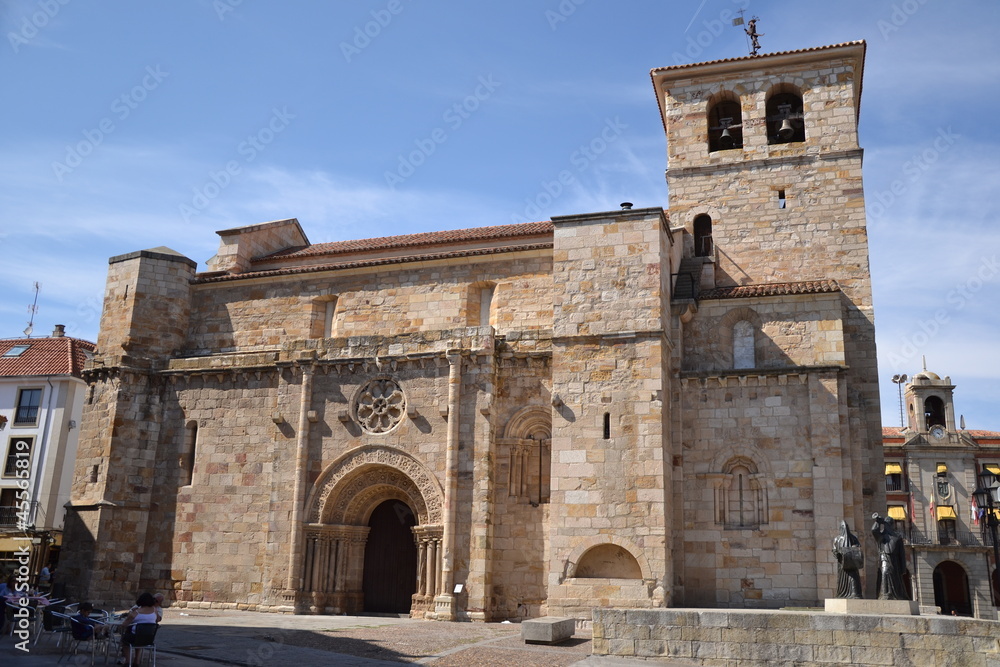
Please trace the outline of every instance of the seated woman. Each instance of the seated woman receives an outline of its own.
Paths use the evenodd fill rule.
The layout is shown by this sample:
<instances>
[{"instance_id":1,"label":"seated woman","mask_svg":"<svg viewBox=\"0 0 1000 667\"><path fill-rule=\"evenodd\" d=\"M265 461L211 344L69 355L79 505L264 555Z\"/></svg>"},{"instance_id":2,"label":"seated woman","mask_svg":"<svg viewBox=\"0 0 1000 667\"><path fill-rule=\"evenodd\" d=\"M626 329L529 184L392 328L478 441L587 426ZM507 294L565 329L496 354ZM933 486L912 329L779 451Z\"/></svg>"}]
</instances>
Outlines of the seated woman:
<instances>
[{"instance_id":1,"label":"seated woman","mask_svg":"<svg viewBox=\"0 0 1000 667\"><path fill-rule=\"evenodd\" d=\"M74 639L81 640L88 640L107 636L108 629L106 625L96 620L89 618L94 609L92 603L88 602L81 602L78 608L78 614L72 617L72 635Z\"/></svg>"},{"instance_id":2,"label":"seated woman","mask_svg":"<svg viewBox=\"0 0 1000 667\"><path fill-rule=\"evenodd\" d=\"M128 655L134 634L134 629L137 624L150 623L157 624L160 618L156 608L156 601L151 593L143 593L138 598L135 605L123 622L122 653L117 664L126 664Z\"/></svg>"}]
</instances>

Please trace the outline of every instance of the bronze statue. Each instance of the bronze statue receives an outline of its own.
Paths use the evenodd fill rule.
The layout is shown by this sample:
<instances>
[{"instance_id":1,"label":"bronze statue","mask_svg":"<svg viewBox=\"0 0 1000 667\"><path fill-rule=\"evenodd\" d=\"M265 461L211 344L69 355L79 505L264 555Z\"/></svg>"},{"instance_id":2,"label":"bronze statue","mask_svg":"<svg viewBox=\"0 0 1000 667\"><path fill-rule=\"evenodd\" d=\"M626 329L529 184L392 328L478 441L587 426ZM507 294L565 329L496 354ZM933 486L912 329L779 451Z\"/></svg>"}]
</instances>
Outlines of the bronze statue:
<instances>
[{"instance_id":1,"label":"bronze statue","mask_svg":"<svg viewBox=\"0 0 1000 667\"><path fill-rule=\"evenodd\" d=\"M895 530L895 520L891 517L882 518L877 512L871 516L875 521L872 527L872 533L878 545L880 561L877 583L878 593L878 600L910 600L903 581L903 575L907 570L903 539Z\"/></svg>"},{"instance_id":2,"label":"bronze statue","mask_svg":"<svg viewBox=\"0 0 1000 667\"><path fill-rule=\"evenodd\" d=\"M860 575L860 571L864 565L864 557L859 539L850 530L846 521L840 521L841 530L839 535L833 539L833 552L838 562L838 572L836 598L863 599Z\"/></svg>"},{"instance_id":3,"label":"bronze statue","mask_svg":"<svg viewBox=\"0 0 1000 667\"><path fill-rule=\"evenodd\" d=\"M748 21L745 31L752 42L752 50L751 55L757 55L761 47L758 38L764 35L757 32L756 25L759 18L755 17Z\"/></svg>"}]
</instances>

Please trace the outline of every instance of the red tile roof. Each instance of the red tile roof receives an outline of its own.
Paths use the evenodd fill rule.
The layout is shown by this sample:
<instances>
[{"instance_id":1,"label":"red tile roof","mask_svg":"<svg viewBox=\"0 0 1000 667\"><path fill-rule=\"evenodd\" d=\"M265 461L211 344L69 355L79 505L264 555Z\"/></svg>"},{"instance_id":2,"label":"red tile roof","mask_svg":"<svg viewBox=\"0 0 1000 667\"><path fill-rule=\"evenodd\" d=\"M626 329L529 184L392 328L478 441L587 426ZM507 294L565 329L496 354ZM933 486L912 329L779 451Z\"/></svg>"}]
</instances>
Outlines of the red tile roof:
<instances>
[{"instance_id":1,"label":"red tile roof","mask_svg":"<svg viewBox=\"0 0 1000 667\"><path fill-rule=\"evenodd\" d=\"M554 227L550 221L528 223L412 234L378 238L321 243L287 249L254 259L255 263L277 259L298 258L364 252L381 251L393 249L422 247L439 245L552 235Z\"/></svg>"},{"instance_id":2,"label":"red tile roof","mask_svg":"<svg viewBox=\"0 0 1000 667\"><path fill-rule=\"evenodd\" d=\"M655 68L651 70L651 74L668 71L671 71L706 65L741 61L748 60L757 60L773 56L778 56L807 53L849 46L865 45L864 40L858 40L831 45L770 53L759 54L694 63L685 64Z\"/></svg>"},{"instance_id":3,"label":"red tile roof","mask_svg":"<svg viewBox=\"0 0 1000 667\"><path fill-rule=\"evenodd\" d=\"M97 348L95 344L85 340L62 336L63 337L0 339L0 377L59 375L71 375L79 377L86 358L85 351L92 352ZM29 345L28 349L16 357L7 357L1 356L17 345Z\"/></svg>"},{"instance_id":4,"label":"red tile roof","mask_svg":"<svg viewBox=\"0 0 1000 667\"><path fill-rule=\"evenodd\" d=\"M776 296L802 294L830 293L839 291L839 285L833 280L820 280L799 282L756 284L716 288L699 293L699 300Z\"/></svg>"},{"instance_id":5,"label":"red tile roof","mask_svg":"<svg viewBox=\"0 0 1000 667\"><path fill-rule=\"evenodd\" d=\"M553 248L553 242L549 242L472 249L466 250L369 259L354 261L339 262L254 271L237 274L218 274L210 273L200 274L192 283L197 284L204 284L256 278L312 273L424 261L430 261L499 254Z\"/></svg>"}]
</instances>

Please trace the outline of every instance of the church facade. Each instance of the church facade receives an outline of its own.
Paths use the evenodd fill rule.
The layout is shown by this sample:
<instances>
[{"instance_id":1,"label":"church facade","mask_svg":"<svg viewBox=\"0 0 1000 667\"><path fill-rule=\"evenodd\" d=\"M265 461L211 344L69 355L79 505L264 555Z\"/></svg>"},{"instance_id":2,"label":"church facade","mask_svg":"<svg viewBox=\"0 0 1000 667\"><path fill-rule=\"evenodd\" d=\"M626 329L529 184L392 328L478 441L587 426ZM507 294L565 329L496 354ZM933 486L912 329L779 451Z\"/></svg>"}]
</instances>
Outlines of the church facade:
<instances>
[{"instance_id":1,"label":"church facade","mask_svg":"<svg viewBox=\"0 0 1000 667\"><path fill-rule=\"evenodd\" d=\"M111 258L97 354L85 373L88 387L63 569L79 594L110 603L145 588L166 591L175 604L314 613L399 612L445 620L497 620L546 614L588 617L593 606L770 608L816 604L836 589L831 543L842 518L858 528L885 505L871 287L857 128L865 44L855 43L652 70L651 74L667 138L669 206L555 217L545 222L313 244L295 219L224 230L207 272L166 247Z\"/></svg>"}]
</instances>

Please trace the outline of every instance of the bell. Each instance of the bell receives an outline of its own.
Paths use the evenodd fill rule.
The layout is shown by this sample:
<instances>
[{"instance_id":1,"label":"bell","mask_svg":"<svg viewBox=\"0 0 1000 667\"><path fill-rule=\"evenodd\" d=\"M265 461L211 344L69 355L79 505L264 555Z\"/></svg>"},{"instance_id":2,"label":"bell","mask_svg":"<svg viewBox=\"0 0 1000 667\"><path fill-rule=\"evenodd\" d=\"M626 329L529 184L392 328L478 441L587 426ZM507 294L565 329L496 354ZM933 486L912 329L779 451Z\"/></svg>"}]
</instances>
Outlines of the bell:
<instances>
[{"instance_id":1,"label":"bell","mask_svg":"<svg viewBox=\"0 0 1000 667\"><path fill-rule=\"evenodd\" d=\"M794 134L795 130L789 118L785 118L782 122L777 134L779 139L782 141L790 141Z\"/></svg>"},{"instance_id":2,"label":"bell","mask_svg":"<svg viewBox=\"0 0 1000 667\"><path fill-rule=\"evenodd\" d=\"M720 147L724 149L728 149L733 147L734 141L732 136L728 127L725 127L719 139L719 143Z\"/></svg>"}]
</instances>

